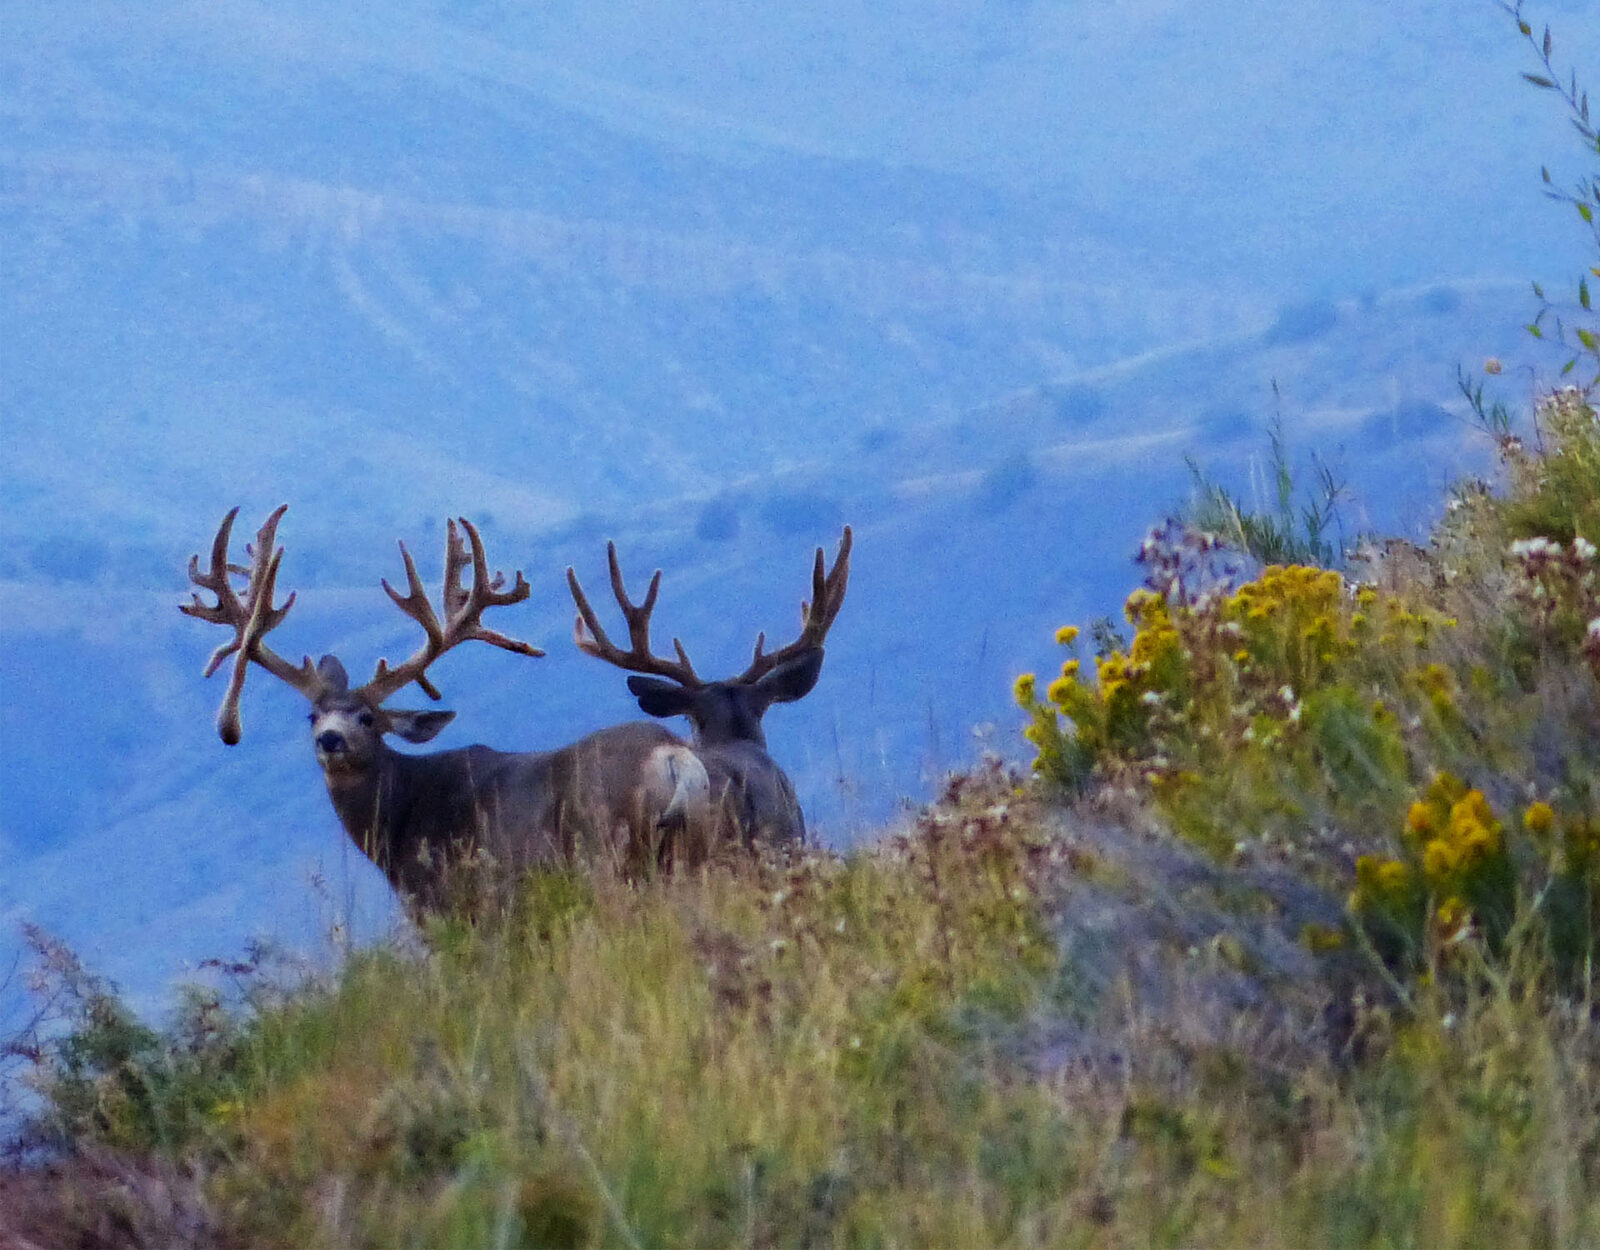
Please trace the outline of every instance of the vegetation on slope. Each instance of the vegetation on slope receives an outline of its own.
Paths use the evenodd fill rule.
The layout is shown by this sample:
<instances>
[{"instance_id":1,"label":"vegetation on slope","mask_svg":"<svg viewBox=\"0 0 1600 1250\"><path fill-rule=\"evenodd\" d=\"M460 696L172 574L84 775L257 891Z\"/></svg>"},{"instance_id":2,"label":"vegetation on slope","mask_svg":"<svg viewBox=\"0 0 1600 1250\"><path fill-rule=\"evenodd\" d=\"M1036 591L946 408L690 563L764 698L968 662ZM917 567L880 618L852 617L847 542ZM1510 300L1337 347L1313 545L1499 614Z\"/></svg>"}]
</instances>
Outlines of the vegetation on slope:
<instances>
[{"instance_id":1,"label":"vegetation on slope","mask_svg":"<svg viewBox=\"0 0 1600 1250\"><path fill-rule=\"evenodd\" d=\"M242 1004L196 989L169 1033L142 1026L66 952L39 937L39 951L72 1027L33 1054L46 1109L34 1132L58 1160L7 1201L9 1232L40 1245L439 1246L996 1245L1580 1245L1600 1240L1600 1055L1595 970L1600 894L1600 561L1590 544L1600 503L1600 421L1581 393L1564 390L1541 405L1533 441L1504 438L1501 489L1459 489L1427 548L1395 544L1336 569L1240 566L1200 532L1174 524L1145 545L1146 584L1129 599L1130 642L1103 626L1092 678L1074 658L1044 691L1018 681L1037 757L1031 782L996 763L962 779L906 829L849 856L730 857L703 872L632 883L574 873L531 876L509 913L429 922L421 941L357 953L328 977L237 966Z\"/></svg>"},{"instance_id":2,"label":"vegetation on slope","mask_svg":"<svg viewBox=\"0 0 1600 1250\"><path fill-rule=\"evenodd\" d=\"M317 1247L754 1246L1578 1246L1600 1240L1600 421L1584 387L1545 396L1524 433L1476 382L1465 388L1501 455L1500 482L1460 485L1426 546L1369 543L1350 558L1324 538L1334 482L1297 521L1286 477L1275 515L1257 518L1215 489L1145 543L1125 637L1109 622L1056 634L1069 654L1052 680L1019 679L1035 776L989 763L900 830L857 852L728 857L700 872L635 882L579 873L530 875L507 910L439 921L322 974L263 957L224 970L232 990L193 989L170 1030L152 1031L62 947L37 934L38 973L65 1026L11 1042L43 1100L27 1141L46 1162L0 1178L0 1245ZM1598 361L1585 279L1573 308L1537 320L1570 345L1579 379ZM1564 96L1588 148L1600 153L1581 91L1561 87L1544 40L1511 8L1545 68L1534 84ZM1600 184L1560 194L1592 226Z\"/></svg>"}]
</instances>

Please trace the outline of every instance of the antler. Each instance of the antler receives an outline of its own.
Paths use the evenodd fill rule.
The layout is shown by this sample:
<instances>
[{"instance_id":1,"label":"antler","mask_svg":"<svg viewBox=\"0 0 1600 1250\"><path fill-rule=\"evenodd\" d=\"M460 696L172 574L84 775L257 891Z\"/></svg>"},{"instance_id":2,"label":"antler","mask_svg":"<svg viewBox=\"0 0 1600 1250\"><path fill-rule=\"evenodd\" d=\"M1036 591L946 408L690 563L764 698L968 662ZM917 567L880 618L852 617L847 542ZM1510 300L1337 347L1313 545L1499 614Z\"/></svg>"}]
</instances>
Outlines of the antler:
<instances>
[{"instance_id":1,"label":"antler","mask_svg":"<svg viewBox=\"0 0 1600 1250\"><path fill-rule=\"evenodd\" d=\"M751 684L782 663L822 644L842 605L849 577L849 559L853 542L852 529L846 525L832 570L825 574L824 551L819 545L815 554L811 602L801 604L802 630L796 640L774 652L764 653L765 633L758 634L750 667L734 681L740 684Z\"/></svg>"},{"instance_id":2,"label":"antler","mask_svg":"<svg viewBox=\"0 0 1600 1250\"><path fill-rule=\"evenodd\" d=\"M442 624L427 597L414 562L403 542L399 543L408 579L408 593L402 595L385 580L381 583L392 601L423 628L428 638L423 646L404 662L392 668L381 658L371 680L354 692L378 704L414 681L435 701L443 696L426 676L426 669L440 656L462 642L478 640L514 653L538 657L546 654L534 646L481 626L481 615L486 608L517 603L527 599L531 590L522 572L516 569L511 589L502 591L505 580L501 573L489 574L484 546L476 528L465 517L458 520L471 546L470 556L454 521L448 522L446 559L441 599L445 617ZM461 574L470 563L474 577L470 590L462 588Z\"/></svg>"},{"instance_id":3,"label":"antler","mask_svg":"<svg viewBox=\"0 0 1600 1250\"><path fill-rule=\"evenodd\" d=\"M195 585L216 595L216 605L208 605L194 592L190 604L178 606L181 612L205 621L234 627L235 637L215 650L203 672L209 678L230 655L238 655L217 719L219 733L226 744L237 744L242 734L238 703L251 660L314 701L325 687L308 657L297 667L276 654L261 639L283 621L296 598L293 592L279 608L272 605L283 548L274 548L276 528L288 505L282 505L268 517L246 550L252 561L249 566L232 565L228 560L232 526L240 509L236 506L226 514L213 541L210 570L201 572L198 555L190 557L188 576ZM230 583L230 574L247 576L242 599Z\"/></svg>"},{"instance_id":4,"label":"antler","mask_svg":"<svg viewBox=\"0 0 1600 1250\"><path fill-rule=\"evenodd\" d=\"M662 573L656 569L642 604L634 604L626 593L614 542L610 542L607 549L611 586L629 628L630 650L624 652L610 641L585 595L571 565L567 570L568 585L578 610L574 625L574 642L582 651L628 671L666 677L688 688L702 688L705 684L696 674L681 642L675 637L673 641L677 661L660 658L651 653L649 634L650 617L657 599Z\"/></svg>"}]
</instances>

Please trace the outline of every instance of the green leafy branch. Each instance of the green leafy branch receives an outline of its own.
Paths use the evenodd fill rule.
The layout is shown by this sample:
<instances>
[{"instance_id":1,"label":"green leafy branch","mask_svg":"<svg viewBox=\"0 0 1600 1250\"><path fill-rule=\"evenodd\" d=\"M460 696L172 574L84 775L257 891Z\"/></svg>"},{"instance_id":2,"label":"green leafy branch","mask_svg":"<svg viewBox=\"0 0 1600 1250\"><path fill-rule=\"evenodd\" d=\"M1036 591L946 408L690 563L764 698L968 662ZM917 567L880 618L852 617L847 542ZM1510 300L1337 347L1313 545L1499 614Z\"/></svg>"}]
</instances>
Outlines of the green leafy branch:
<instances>
[{"instance_id":1,"label":"green leafy branch","mask_svg":"<svg viewBox=\"0 0 1600 1250\"><path fill-rule=\"evenodd\" d=\"M1554 93L1562 99L1587 154L1600 158L1600 135L1591 118L1587 91L1578 82L1575 71L1567 71L1565 81L1553 62L1554 41L1547 25L1539 38L1523 13L1525 0L1497 0L1501 8L1515 20L1519 31L1535 53L1543 72L1523 72L1523 78L1538 89ZM1553 326L1552 338L1573 352L1562 368L1562 376L1570 375L1582 360L1593 374L1582 386L1588 392L1600 385L1600 323L1569 325L1537 281L1532 287L1540 306L1536 318L1526 327L1534 337L1544 339ZM1600 259L1600 169L1584 176L1568 191L1557 186L1547 166L1540 169L1547 196L1572 206L1589 231L1596 257ZM1588 274L1580 276L1577 287L1577 306L1592 319L1593 303L1588 277L1600 278L1600 265L1591 265Z\"/></svg>"}]
</instances>

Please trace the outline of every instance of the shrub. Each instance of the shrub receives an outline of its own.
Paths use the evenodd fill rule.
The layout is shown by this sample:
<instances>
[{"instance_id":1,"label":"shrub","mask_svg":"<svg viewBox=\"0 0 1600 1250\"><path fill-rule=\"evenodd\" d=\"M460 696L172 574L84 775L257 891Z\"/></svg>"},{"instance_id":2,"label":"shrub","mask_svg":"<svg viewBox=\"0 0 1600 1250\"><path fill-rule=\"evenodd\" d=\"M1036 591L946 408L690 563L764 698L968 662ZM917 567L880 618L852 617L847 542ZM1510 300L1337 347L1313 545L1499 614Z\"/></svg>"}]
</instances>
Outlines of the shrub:
<instances>
[{"instance_id":1,"label":"shrub","mask_svg":"<svg viewBox=\"0 0 1600 1250\"><path fill-rule=\"evenodd\" d=\"M1218 563L1228 544L1180 525L1154 532L1142 552L1147 582L1126 601L1132 642L1104 650L1086 674L1072 626L1056 637L1073 652L1042 694L1030 674L1015 688L1041 779L1073 792L1120 790L1146 796L1179 833L1223 853L1258 846L1350 891L1350 917L1387 966L1414 974L1447 960L1466 942L1503 959L1519 929L1538 933L1551 979L1569 988L1592 983L1600 924L1600 873L1593 842L1600 825L1600 556L1600 420L1579 391L1548 396L1537 411L1538 447L1502 436L1503 491L1472 484L1459 489L1428 546L1368 547L1352 575L1304 564L1270 565L1249 577Z\"/></svg>"}]
</instances>

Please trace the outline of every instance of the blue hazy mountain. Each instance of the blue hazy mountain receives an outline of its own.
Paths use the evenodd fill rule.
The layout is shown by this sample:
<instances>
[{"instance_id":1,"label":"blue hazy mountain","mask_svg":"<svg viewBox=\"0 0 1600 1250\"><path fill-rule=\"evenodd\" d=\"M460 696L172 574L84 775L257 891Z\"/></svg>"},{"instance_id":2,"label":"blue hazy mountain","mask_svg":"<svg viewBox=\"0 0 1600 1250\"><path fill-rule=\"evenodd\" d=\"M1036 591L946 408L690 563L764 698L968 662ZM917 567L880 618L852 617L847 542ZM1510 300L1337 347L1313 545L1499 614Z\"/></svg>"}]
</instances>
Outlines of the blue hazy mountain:
<instances>
[{"instance_id":1,"label":"blue hazy mountain","mask_svg":"<svg viewBox=\"0 0 1600 1250\"><path fill-rule=\"evenodd\" d=\"M1451 478L1485 462L1453 390L1455 364L1528 357L1526 280L1575 274L1582 255L1537 191L1538 163L1561 170L1565 123L1516 78L1521 56L1493 4L1352 5L988 3L782 6L474 3L50 3L0 13L0 524L0 922L41 921L148 1000L187 959L235 953L250 933L309 943L335 923L375 933L395 916L380 881L346 844L321 789L296 697L257 672L246 689L244 743L225 749L210 724L221 689L197 676L219 630L179 616L186 560L241 503L240 537L283 501L284 584L301 595L278 639L288 653L338 651L354 673L414 646L411 627L379 591L403 538L435 577L446 515L479 520L497 566L527 570L535 593L499 626L550 649L542 661L467 647L438 666L456 722L438 744L539 748L635 713L619 675L571 650L567 563L601 593L608 537L637 583L664 567L659 636L681 635L702 672L742 669L756 632L796 628L812 549L857 526L855 573L817 692L768 718L773 743L821 834L840 846L868 834L982 747L1017 752L1010 678L1050 664L1053 627L1118 609L1141 532L1184 499L1189 459L1248 498L1259 487L1267 421L1280 415L1293 450L1342 465L1357 494L1349 526L1417 533ZM1582 17L1572 1L1548 6L1558 32Z\"/></svg>"}]
</instances>

